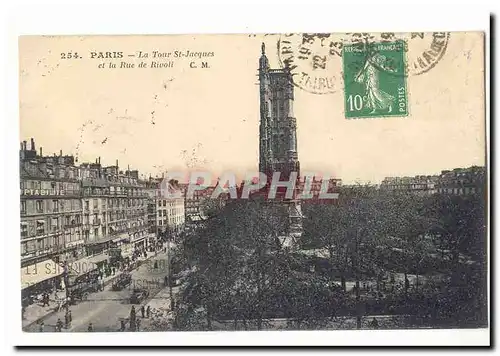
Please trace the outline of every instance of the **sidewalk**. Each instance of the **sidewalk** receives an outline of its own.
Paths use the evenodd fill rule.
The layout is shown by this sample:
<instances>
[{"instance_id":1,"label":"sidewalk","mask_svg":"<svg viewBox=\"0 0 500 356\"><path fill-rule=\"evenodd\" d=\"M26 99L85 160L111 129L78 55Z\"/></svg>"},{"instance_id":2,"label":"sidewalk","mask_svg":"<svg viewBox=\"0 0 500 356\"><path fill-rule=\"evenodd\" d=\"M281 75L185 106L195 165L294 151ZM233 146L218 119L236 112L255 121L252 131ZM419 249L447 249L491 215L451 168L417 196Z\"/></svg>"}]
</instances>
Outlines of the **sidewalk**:
<instances>
[{"instance_id":1,"label":"sidewalk","mask_svg":"<svg viewBox=\"0 0 500 356\"><path fill-rule=\"evenodd\" d=\"M164 287L160 292L156 294L153 298L143 305L145 308L150 307L151 311L151 316L148 318L143 318L141 321L141 331L159 331L157 330L153 330L152 325L153 323L157 325L160 324L164 327L171 324L173 314L170 308L170 293L168 287ZM175 300L175 296L179 291L179 287L173 287L173 295Z\"/></svg>"},{"instance_id":2,"label":"sidewalk","mask_svg":"<svg viewBox=\"0 0 500 356\"><path fill-rule=\"evenodd\" d=\"M52 315L58 311L59 302L55 298L55 293L51 293L49 297L50 297L50 306L41 307L42 303L35 303L26 307L22 321L22 325L23 329L27 327ZM137 258L134 269L137 269L141 265L147 260L156 256L156 255L162 251L158 251L154 253L148 253L148 257L141 256ZM114 279L119 277L124 271L118 271L115 275L111 275L102 279L104 288L111 283ZM66 290L57 291L57 295L60 299L66 296Z\"/></svg>"}]
</instances>

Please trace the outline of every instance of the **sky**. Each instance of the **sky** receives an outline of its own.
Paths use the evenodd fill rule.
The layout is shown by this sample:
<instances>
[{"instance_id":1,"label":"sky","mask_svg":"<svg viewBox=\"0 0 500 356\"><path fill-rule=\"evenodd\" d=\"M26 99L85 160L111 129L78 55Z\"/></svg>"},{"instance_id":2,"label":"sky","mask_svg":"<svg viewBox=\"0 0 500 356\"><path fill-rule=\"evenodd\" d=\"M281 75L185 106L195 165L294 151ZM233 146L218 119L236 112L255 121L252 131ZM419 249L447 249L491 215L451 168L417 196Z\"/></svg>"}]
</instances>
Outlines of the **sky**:
<instances>
[{"instance_id":1,"label":"sky","mask_svg":"<svg viewBox=\"0 0 500 356\"><path fill-rule=\"evenodd\" d=\"M20 140L35 139L37 150L42 145L44 155L62 152L77 156L79 163L94 162L99 156L103 165L114 165L117 159L121 169L137 169L145 175L158 175L165 171L206 170L218 177L223 172L234 172L238 175L258 169L259 92L257 71L262 42L266 42L266 51L271 67L280 68L280 60L277 44L280 36L216 35L173 35L169 36L107 36L21 37L19 42L20 60ZM445 169L485 164L484 59L484 39L481 33L456 33L451 33L443 56L433 68L423 74L407 76L409 116L347 120L345 115L341 58L330 58L324 74L337 80L335 92L317 94L295 87L294 113L297 120L298 153L302 172L306 171L341 178L345 184L357 182L378 182L388 176L409 176L423 174L436 174ZM421 52L429 42L414 40L408 56ZM200 52L207 57L174 57L175 52ZM123 58L99 58L99 52L123 52ZM152 61L174 66L165 68L151 68ZM153 58L153 52L170 53L170 57ZM135 68L120 68L121 62L133 64ZM62 59L62 55L71 52L73 59ZM148 58L138 58L138 51L148 54ZM201 68L201 61L208 62L208 68ZM140 62L146 62L147 68L138 68ZM109 68L110 63L116 64L118 68ZM312 66L303 67L313 73Z\"/></svg>"}]
</instances>

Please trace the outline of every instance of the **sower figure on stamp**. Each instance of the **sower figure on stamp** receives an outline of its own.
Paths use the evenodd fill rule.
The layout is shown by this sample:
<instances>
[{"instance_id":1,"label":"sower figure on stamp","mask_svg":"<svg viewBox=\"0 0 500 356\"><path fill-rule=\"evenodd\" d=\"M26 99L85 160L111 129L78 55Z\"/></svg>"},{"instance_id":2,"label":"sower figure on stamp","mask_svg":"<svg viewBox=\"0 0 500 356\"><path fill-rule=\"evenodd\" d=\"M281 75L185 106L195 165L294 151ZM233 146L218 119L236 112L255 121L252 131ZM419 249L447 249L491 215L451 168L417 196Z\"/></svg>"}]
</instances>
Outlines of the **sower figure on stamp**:
<instances>
[{"instance_id":1,"label":"sower figure on stamp","mask_svg":"<svg viewBox=\"0 0 500 356\"><path fill-rule=\"evenodd\" d=\"M386 56L377 53L370 58L366 60L364 66L354 78L356 82L364 84L365 88L365 95L363 99L366 101L366 106L372 109L371 113L374 113L379 110L387 110L390 114L392 111L392 105L395 98L391 95L380 89L379 76L379 72L382 68L389 71L395 71L390 68L385 68Z\"/></svg>"}]
</instances>

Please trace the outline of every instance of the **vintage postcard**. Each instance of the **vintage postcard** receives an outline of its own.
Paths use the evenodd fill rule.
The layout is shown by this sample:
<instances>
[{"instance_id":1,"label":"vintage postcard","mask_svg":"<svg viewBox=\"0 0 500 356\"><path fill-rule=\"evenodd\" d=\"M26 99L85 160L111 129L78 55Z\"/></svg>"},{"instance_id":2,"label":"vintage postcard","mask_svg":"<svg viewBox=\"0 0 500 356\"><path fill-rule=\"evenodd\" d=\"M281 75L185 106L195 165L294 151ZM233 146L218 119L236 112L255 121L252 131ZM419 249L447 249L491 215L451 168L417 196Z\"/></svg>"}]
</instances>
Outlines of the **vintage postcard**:
<instances>
[{"instance_id":1,"label":"vintage postcard","mask_svg":"<svg viewBox=\"0 0 500 356\"><path fill-rule=\"evenodd\" d=\"M243 331L485 329L489 328L487 209L488 205L485 94L485 35L481 32L285 33L278 34L71 36L20 36L19 41L20 136L19 154L20 200L20 276L22 328L25 333L128 333L184 331Z\"/></svg>"}]
</instances>

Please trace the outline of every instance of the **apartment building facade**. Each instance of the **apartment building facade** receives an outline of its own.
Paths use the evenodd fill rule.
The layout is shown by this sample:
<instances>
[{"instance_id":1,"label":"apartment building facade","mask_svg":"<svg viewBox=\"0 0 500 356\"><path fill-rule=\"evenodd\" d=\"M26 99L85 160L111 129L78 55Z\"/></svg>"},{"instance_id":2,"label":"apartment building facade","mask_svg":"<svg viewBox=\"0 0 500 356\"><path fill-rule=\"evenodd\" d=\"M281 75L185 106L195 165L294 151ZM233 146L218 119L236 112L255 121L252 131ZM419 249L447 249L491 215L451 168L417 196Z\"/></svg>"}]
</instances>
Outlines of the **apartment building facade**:
<instances>
[{"instance_id":1,"label":"apartment building facade","mask_svg":"<svg viewBox=\"0 0 500 356\"><path fill-rule=\"evenodd\" d=\"M45 283L60 284L60 278L69 263L76 274L98 267L110 261L111 255L116 256L116 251L124 258L131 256L135 250L147 249L148 243L156 241L156 234L149 231L148 216L148 199L146 182L139 179L139 172L135 170L120 171L118 165L102 167L99 158L93 163L85 163L77 166L73 156L64 155L43 156L42 148L37 152L33 138L28 149L26 140L21 143L20 156L20 210L21 276L24 289Z\"/></svg>"},{"instance_id":2,"label":"apartment building facade","mask_svg":"<svg viewBox=\"0 0 500 356\"><path fill-rule=\"evenodd\" d=\"M63 156L61 151L59 156L43 157L37 154L33 138L29 150L25 141L21 144L20 159L20 206L21 256L21 265L25 266L47 260L59 261L76 259L84 254L84 240L82 218L81 188L78 168L74 166L74 160L72 156Z\"/></svg>"}]
</instances>

